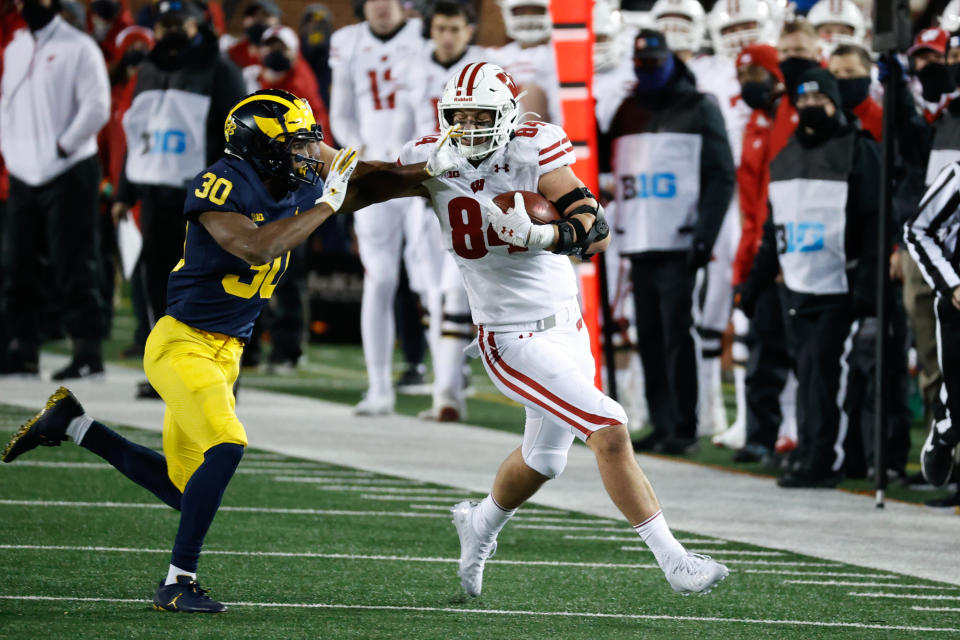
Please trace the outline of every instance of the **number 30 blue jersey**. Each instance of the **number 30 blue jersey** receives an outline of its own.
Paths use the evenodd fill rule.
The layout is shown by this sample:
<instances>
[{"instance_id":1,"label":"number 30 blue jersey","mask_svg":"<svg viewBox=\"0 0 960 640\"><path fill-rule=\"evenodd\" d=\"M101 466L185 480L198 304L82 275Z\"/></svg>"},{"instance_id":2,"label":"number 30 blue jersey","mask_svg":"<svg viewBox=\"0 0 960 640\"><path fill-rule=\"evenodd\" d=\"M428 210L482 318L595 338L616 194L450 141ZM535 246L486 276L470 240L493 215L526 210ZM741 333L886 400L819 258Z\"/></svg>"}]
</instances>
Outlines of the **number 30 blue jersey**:
<instances>
[{"instance_id":1,"label":"number 30 blue jersey","mask_svg":"<svg viewBox=\"0 0 960 640\"><path fill-rule=\"evenodd\" d=\"M295 215L312 207L322 193L322 183L313 187L305 185L277 201L270 194L253 168L239 158L226 156L197 176L188 188L184 209L187 225L184 256L169 275L166 313L180 321L197 329L224 334L246 340L250 338L254 323L288 266L289 252L267 264L253 266L223 249L197 220L199 215L208 211L234 212L251 218L258 226Z\"/></svg>"}]
</instances>

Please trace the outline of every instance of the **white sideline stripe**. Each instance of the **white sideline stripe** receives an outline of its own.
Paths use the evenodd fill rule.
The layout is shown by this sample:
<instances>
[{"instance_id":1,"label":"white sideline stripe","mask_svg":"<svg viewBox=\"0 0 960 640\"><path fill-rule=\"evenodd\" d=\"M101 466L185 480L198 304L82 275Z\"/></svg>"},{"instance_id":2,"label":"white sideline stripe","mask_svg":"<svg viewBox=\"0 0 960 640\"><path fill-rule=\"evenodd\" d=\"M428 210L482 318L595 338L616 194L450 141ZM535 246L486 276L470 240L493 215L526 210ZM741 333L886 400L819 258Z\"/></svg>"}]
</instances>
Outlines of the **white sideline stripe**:
<instances>
[{"instance_id":1,"label":"white sideline stripe","mask_svg":"<svg viewBox=\"0 0 960 640\"><path fill-rule=\"evenodd\" d=\"M562 536L563 539L570 540L607 541L612 541L621 542L635 540L638 538L637 533L629 531L624 532L627 535L615 536L599 536L585 535L567 534ZM678 539L677 541L683 544L726 544L726 541L711 539ZM600 531L614 531L623 532L624 529L614 529L597 529ZM532 527L522 527L525 528L534 528Z\"/></svg>"},{"instance_id":2,"label":"white sideline stripe","mask_svg":"<svg viewBox=\"0 0 960 640\"><path fill-rule=\"evenodd\" d=\"M745 624L798 626L929 632L960 632L960 628L952 628L886 625L844 622L707 617L703 616L679 616L640 614L622 614L568 611L544 611L427 607L323 603L223 602L229 606L241 607L248 606L264 608L304 608L393 611L490 615L545 617L597 618L639 620L658 620L682 622L711 622ZM151 601L139 599L95 598L40 596L0 595L0 599L11 600L93 602L147 604Z\"/></svg>"},{"instance_id":3,"label":"white sideline stripe","mask_svg":"<svg viewBox=\"0 0 960 640\"><path fill-rule=\"evenodd\" d=\"M460 490L425 487L426 486L415 487L409 486L405 487L372 485L357 485L343 484L331 483L327 480L322 478L286 476L277 476L272 479L279 482L316 484L318 490L331 491L348 491L365 492L378 491L388 494L392 493L399 494L415 494L426 493L441 494L448 493L452 496L458 496L464 492Z\"/></svg>"},{"instance_id":4,"label":"white sideline stripe","mask_svg":"<svg viewBox=\"0 0 960 640\"><path fill-rule=\"evenodd\" d=\"M273 508L229 506L221 506L218 511L232 511L236 512L331 516L378 517L408 517L431 518L449 518L444 514L413 512L388 511L331 510L300 508ZM99 508L122 508L170 510L170 506L160 503L126 503L104 502L56 501L13 500L2 499L0 505L54 507Z\"/></svg>"},{"instance_id":5,"label":"white sideline stripe","mask_svg":"<svg viewBox=\"0 0 960 640\"><path fill-rule=\"evenodd\" d=\"M911 594L901 594L874 592L850 592L846 595L857 597L896 598L897 599L912 599L935 600L945 600L960 601L960 596L946 595L933 595Z\"/></svg>"},{"instance_id":6,"label":"white sideline stripe","mask_svg":"<svg viewBox=\"0 0 960 640\"><path fill-rule=\"evenodd\" d=\"M521 521L526 522L549 523L568 523L572 520L568 517L526 516L522 511L510 520L514 522ZM594 521L577 519L576 522L590 523L594 522L598 525L604 525L608 526L616 523L611 520L598 520Z\"/></svg>"},{"instance_id":7,"label":"white sideline stripe","mask_svg":"<svg viewBox=\"0 0 960 640\"><path fill-rule=\"evenodd\" d=\"M845 572L829 572L807 571L781 570L744 569L742 573L757 574L791 575L800 576L833 577L864 578L887 579L896 579L900 577L892 574L849 573Z\"/></svg>"},{"instance_id":8,"label":"white sideline stripe","mask_svg":"<svg viewBox=\"0 0 960 640\"><path fill-rule=\"evenodd\" d=\"M948 607L934 607L912 606L911 609L913 610L922 611L945 612L960 612L960 608Z\"/></svg>"},{"instance_id":9,"label":"white sideline stripe","mask_svg":"<svg viewBox=\"0 0 960 640\"><path fill-rule=\"evenodd\" d=\"M909 584L886 583L870 582L835 581L831 580L825 581L809 580L784 580L784 584L801 584L831 586L853 586L877 588L883 587L900 588L937 590L951 590L956 591L959 587L937 586L931 585Z\"/></svg>"},{"instance_id":10,"label":"white sideline stripe","mask_svg":"<svg viewBox=\"0 0 960 640\"><path fill-rule=\"evenodd\" d=\"M747 560L724 559L723 563L728 565L739 564L744 564L762 566L784 566L807 567L819 567L838 568L844 566L838 563L824 562L788 561Z\"/></svg>"},{"instance_id":11,"label":"white sideline stripe","mask_svg":"<svg viewBox=\"0 0 960 640\"><path fill-rule=\"evenodd\" d=\"M706 554L714 554L726 556L728 555L778 557L788 555L783 552L777 551L762 551L740 550L714 549L697 549L692 552ZM632 551L649 552L649 547L629 546L622 546L620 549L624 551Z\"/></svg>"},{"instance_id":12,"label":"white sideline stripe","mask_svg":"<svg viewBox=\"0 0 960 640\"><path fill-rule=\"evenodd\" d=\"M388 495L369 493L371 494L360 494L359 498L371 500L408 502L415 499L416 500L447 503L451 507L458 502L457 497L453 495L442 496L434 495ZM366 491L373 491L379 489L375 487L367 487Z\"/></svg>"},{"instance_id":13,"label":"white sideline stripe","mask_svg":"<svg viewBox=\"0 0 960 640\"><path fill-rule=\"evenodd\" d=\"M253 557L288 557L330 559L391 561L437 563L459 563L459 558L425 557L384 555L346 554L307 552L275 552L257 551L211 550L204 549L204 555L219 555ZM160 554L170 554L169 549L87 546L45 545L0 545L0 550L74 551ZM488 564L524 566L541 566L587 568L636 569L660 569L657 564L621 564L561 561L511 560L487 560Z\"/></svg>"},{"instance_id":14,"label":"white sideline stripe","mask_svg":"<svg viewBox=\"0 0 960 640\"><path fill-rule=\"evenodd\" d=\"M545 508L533 508L524 506L522 513L523 514L513 517L514 521L517 517L521 517L525 514L541 514L559 516L563 515L568 512L557 510L553 510ZM412 504L408 506L412 509L433 510L449 510L448 508L440 505L424 504ZM533 528L540 525L515 525L518 527Z\"/></svg>"},{"instance_id":15,"label":"white sideline stripe","mask_svg":"<svg viewBox=\"0 0 960 640\"><path fill-rule=\"evenodd\" d=\"M625 524L618 527L611 527L611 522L607 521L605 522L601 521L596 523L597 526L555 525L516 525L517 528L563 531L611 532L630 533L633 539L637 537L636 532ZM568 518L566 521L571 522Z\"/></svg>"},{"instance_id":16,"label":"white sideline stripe","mask_svg":"<svg viewBox=\"0 0 960 640\"><path fill-rule=\"evenodd\" d=\"M322 482L326 481L341 482L348 478L350 482L370 482L369 476L375 475L370 472L360 471L342 471L319 467L288 468L284 466L250 464L242 463L235 473L242 474L279 474L284 472L291 473L306 473L312 471L325 474L327 476L308 476L317 479L309 481ZM115 467L107 463L95 462L66 462L44 461L18 461L16 465L0 467L0 468L14 470L21 467L77 469L96 470L110 470ZM412 481L397 480L395 481L385 478L381 480L372 480L378 482L416 482Z\"/></svg>"},{"instance_id":17,"label":"white sideline stripe","mask_svg":"<svg viewBox=\"0 0 960 640\"><path fill-rule=\"evenodd\" d=\"M298 475L293 476L275 475L273 481L315 484L322 485L316 488L324 490L359 491L383 490L389 492L410 492L425 491L438 492L455 490L437 489L426 487L424 483L416 481L407 481L402 479L394 480L383 478L339 478L316 475Z\"/></svg>"}]
</instances>

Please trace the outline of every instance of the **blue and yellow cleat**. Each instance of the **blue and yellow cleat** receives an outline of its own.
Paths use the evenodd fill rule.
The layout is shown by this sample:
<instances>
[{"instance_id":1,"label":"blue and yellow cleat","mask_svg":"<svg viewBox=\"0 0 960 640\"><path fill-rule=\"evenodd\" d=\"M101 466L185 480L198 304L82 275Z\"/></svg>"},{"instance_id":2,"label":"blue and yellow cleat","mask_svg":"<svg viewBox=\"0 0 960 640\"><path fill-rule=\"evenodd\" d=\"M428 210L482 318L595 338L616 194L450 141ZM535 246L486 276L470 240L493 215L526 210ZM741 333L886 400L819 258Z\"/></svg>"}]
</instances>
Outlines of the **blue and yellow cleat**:
<instances>
[{"instance_id":1,"label":"blue and yellow cleat","mask_svg":"<svg viewBox=\"0 0 960 640\"><path fill-rule=\"evenodd\" d=\"M22 454L39 446L59 446L61 442L67 439L66 430L72 420L84 414L82 406L72 393L66 388L61 386L51 395L42 411L23 424L7 445L2 454L2 461L6 463L11 462Z\"/></svg>"},{"instance_id":2,"label":"blue and yellow cleat","mask_svg":"<svg viewBox=\"0 0 960 640\"><path fill-rule=\"evenodd\" d=\"M198 583L186 575L178 575L176 584L166 585L161 581L153 599L153 606L155 610L160 611L193 613L221 613L226 611L227 607L221 603L213 600L206 595L207 591L199 587Z\"/></svg>"}]
</instances>

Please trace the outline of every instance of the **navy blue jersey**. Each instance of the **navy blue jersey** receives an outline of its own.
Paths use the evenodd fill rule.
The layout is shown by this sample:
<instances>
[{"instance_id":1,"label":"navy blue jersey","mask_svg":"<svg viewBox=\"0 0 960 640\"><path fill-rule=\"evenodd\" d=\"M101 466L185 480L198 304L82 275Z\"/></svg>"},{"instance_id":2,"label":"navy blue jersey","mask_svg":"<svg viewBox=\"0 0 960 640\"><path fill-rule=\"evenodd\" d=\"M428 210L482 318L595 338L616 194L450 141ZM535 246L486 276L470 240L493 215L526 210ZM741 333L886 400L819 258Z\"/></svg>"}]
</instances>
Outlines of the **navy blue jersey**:
<instances>
[{"instance_id":1,"label":"navy blue jersey","mask_svg":"<svg viewBox=\"0 0 960 640\"><path fill-rule=\"evenodd\" d=\"M184 209L187 225L184 257L169 275L166 313L191 327L249 340L254 323L288 266L289 252L267 264L253 266L222 248L197 219L200 213L211 211L227 211L250 217L258 226L295 215L312 207L322 193L322 184L312 187L305 185L277 201L270 194L253 168L241 159L225 156L196 177L188 188Z\"/></svg>"}]
</instances>

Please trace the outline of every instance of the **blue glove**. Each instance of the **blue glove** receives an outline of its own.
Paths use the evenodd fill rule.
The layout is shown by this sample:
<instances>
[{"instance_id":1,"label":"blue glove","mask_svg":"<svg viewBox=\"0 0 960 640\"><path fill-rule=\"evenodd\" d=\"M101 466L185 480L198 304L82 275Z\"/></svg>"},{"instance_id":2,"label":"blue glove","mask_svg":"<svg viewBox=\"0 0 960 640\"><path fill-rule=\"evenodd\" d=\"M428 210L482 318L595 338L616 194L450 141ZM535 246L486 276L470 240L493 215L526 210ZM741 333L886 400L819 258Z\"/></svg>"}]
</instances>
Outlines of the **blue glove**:
<instances>
[{"instance_id":1,"label":"blue glove","mask_svg":"<svg viewBox=\"0 0 960 640\"><path fill-rule=\"evenodd\" d=\"M896 54L889 56L883 56L877 61L878 77L878 81L883 84L886 84L888 78L893 74L894 79L898 79L903 83L907 83L907 74Z\"/></svg>"}]
</instances>

